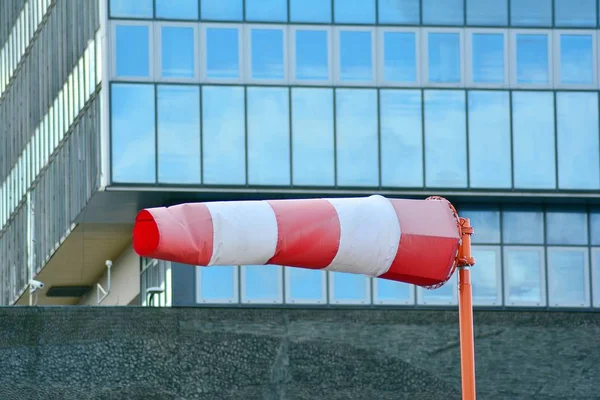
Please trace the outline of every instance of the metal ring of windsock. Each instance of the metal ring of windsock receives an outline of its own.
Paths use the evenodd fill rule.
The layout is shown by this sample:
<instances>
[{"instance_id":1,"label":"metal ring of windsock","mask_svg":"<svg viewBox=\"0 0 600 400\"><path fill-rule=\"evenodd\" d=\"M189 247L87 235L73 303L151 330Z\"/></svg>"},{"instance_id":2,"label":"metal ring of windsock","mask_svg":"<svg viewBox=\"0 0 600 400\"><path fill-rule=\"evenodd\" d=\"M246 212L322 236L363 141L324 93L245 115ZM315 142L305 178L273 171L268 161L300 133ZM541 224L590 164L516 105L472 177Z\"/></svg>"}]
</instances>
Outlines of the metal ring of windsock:
<instances>
[{"instance_id":1,"label":"metal ring of windsock","mask_svg":"<svg viewBox=\"0 0 600 400\"><path fill-rule=\"evenodd\" d=\"M421 200L391 199L376 195L370 197L292 200L236 201L180 204L176 206L144 209L137 215L133 232L133 248L141 256L200 266L235 265L265 265L269 264L361 274L433 288L443 285L452 275L456 266L461 237L460 222L455 210L447 200L440 198Z\"/></svg>"}]
</instances>

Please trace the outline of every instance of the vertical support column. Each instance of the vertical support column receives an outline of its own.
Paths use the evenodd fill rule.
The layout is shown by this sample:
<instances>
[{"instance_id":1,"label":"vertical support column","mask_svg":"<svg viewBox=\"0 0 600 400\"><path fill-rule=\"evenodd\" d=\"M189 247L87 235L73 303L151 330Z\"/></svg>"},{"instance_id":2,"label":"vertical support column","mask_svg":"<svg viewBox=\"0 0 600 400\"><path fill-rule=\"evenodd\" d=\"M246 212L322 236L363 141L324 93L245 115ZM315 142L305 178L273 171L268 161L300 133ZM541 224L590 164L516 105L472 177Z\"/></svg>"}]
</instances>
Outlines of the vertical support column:
<instances>
[{"instance_id":1,"label":"vertical support column","mask_svg":"<svg viewBox=\"0 0 600 400\"><path fill-rule=\"evenodd\" d=\"M28 190L26 194L26 221L27 231L26 235L27 241L27 256L27 264L28 274L27 282L29 285L29 306L33 306L33 293L32 288L29 282L33 279L35 275L34 246L35 239L34 232L34 208L31 197L31 190Z\"/></svg>"},{"instance_id":2,"label":"vertical support column","mask_svg":"<svg viewBox=\"0 0 600 400\"><path fill-rule=\"evenodd\" d=\"M471 236L473 232L469 219L460 218L461 242L457 261L458 275L459 305L460 341L461 369L462 385L462 395L464 400L475 400L476 396L475 373L474 338L473 325L472 290L470 275L470 267L474 265L475 261L471 254Z\"/></svg>"},{"instance_id":3,"label":"vertical support column","mask_svg":"<svg viewBox=\"0 0 600 400\"><path fill-rule=\"evenodd\" d=\"M459 308L460 330L460 347L461 361L462 391L464 400L474 400L476 397L475 374L474 342L473 323L472 300L472 290L470 276L470 267L459 267L459 283L458 287L459 293Z\"/></svg>"}]
</instances>

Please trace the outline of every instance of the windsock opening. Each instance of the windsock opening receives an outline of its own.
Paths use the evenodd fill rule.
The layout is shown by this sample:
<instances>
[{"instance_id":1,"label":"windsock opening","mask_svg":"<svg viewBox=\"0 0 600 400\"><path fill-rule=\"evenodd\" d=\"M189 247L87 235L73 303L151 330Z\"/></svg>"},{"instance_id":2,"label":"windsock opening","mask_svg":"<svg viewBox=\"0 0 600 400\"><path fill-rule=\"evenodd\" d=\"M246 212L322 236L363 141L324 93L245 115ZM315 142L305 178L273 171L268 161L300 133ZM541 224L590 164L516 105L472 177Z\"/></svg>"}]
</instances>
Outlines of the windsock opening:
<instances>
[{"instance_id":1,"label":"windsock opening","mask_svg":"<svg viewBox=\"0 0 600 400\"><path fill-rule=\"evenodd\" d=\"M139 255L145 257L151 257L158 247L160 236L158 226L152 214L147 210L142 210L137 215L133 231L133 247L135 252Z\"/></svg>"}]
</instances>

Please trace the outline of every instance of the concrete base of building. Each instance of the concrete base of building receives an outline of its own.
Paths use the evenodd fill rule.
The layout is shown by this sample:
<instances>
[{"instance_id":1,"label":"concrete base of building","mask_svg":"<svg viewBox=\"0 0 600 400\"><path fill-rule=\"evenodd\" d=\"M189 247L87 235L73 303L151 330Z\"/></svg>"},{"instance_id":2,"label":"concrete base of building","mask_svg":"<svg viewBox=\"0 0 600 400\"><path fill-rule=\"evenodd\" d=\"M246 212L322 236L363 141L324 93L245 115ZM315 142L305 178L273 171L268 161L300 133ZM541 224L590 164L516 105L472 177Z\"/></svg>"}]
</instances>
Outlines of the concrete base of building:
<instances>
[{"instance_id":1,"label":"concrete base of building","mask_svg":"<svg viewBox=\"0 0 600 400\"><path fill-rule=\"evenodd\" d=\"M452 311L396 310L347 310L160 308L123 307L29 308L0 308L0 338L0 399L62 398L66 399L383 399L460 399L460 376L457 313ZM597 314L587 313L479 311L475 313L477 391L481 399L597 399L600 376L600 320Z\"/></svg>"}]
</instances>

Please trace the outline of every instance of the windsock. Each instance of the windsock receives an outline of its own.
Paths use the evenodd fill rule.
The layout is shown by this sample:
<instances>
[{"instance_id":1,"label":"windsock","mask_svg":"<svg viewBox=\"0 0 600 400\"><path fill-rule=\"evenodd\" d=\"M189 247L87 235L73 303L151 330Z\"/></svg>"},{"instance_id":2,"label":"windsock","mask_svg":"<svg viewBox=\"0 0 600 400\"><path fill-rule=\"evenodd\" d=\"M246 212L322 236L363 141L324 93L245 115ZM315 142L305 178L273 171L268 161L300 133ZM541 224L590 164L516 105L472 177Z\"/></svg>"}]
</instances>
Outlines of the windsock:
<instances>
[{"instance_id":1,"label":"windsock","mask_svg":"<svg viewBox=\"0 0 600 400\"><path fill-rule=\"evenodd\" d=\"M449 202L442 199L422 200L390 199L377 195L368 197L353 198L245 201L194 203L140 210L136 218L133 231L133 248L140 256L199 266L236 265L277 265L360 274L429 287L440 285L447 281L453 272L460 243L460 232L458 216Z\"/></svg>"}]
</instances>

